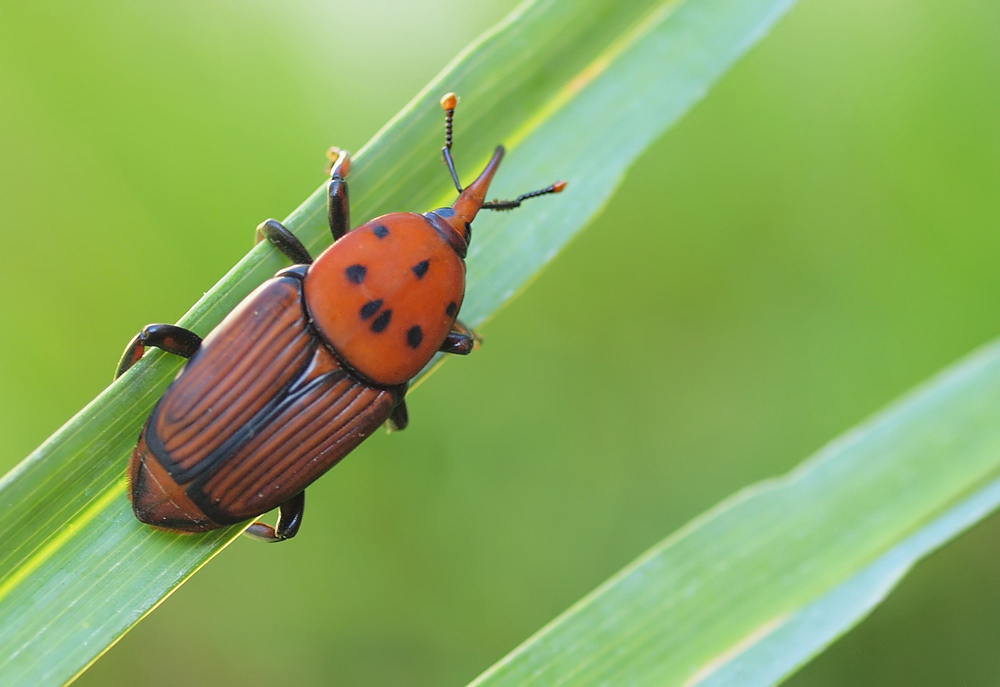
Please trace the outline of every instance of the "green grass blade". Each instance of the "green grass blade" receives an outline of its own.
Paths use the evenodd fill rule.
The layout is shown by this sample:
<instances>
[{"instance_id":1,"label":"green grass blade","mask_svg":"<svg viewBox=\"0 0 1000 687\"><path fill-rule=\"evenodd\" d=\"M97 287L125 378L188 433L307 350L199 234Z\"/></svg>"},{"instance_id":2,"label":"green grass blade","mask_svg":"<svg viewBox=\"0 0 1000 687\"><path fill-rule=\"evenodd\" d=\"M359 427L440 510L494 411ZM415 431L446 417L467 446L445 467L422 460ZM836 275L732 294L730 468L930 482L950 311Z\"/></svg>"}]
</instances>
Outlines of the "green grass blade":
<instances>
[{"instance_id":1,"label":"green grass blade","mask_svg":"<svg viewBox=\"0 0 1000 687\"><path fill-rule=\"evenodd\" d=\"M694 685L769 685L780 681L869 613L916 561L984 517L1000 504L1000 425L995 421L1000 403L1000 342L968 358L881 414L829 445L786 477L746 490L659 544L520 647L474 683L478 687L569 684Z\"/></svg>"},{"instance_id":2,"label":"green grass blade","mask_svg":"<svg viewBox=\"0 0 1000 687\"><path fill-rule=\"evenodd\" d=\"M508 20L458 58L356 156L351 177L355 220L398 209L427 209L451 202L447 179L437 153L442 141L439 95L453 89L464 98L456 118L458 164L468 177L499 141L511 149L492 190L506 197L565 177L572 186L563 196L535 201L520 212L480 219L469 259L469 293L462 315L469 324L480 324L506 302L599 210L636 156L707 91L710 86L790 6L790 0L699 0L621 3L614 0L557 0L524 4ZM152 530L134 521L126 496L125 464L143 421L181 362L155 350L77 415L0 482L0 508L7 529L0 564L0 672L10 684L47 684L70 680L238 533L238 527L199 537L182 537ZM263 244L252 250L180 322L203 334L245 295L285 264L276 251ZM314 252L327 242L320 189L289 217L288 223Z\"/></svg>"}]
</instances>

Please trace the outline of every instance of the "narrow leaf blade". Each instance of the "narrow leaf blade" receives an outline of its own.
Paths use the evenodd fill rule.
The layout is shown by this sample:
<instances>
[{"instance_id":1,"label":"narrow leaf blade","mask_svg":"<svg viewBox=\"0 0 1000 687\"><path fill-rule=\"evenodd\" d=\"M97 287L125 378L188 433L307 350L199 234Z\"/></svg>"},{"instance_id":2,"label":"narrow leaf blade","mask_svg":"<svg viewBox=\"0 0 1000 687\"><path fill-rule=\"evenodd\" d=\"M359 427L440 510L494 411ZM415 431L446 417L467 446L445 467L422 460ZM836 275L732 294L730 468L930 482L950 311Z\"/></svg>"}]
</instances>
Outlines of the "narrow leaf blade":
<instances>
[{"instance_id":1,"label":"narrow leaf blade","mask_svg":"<svg viewBox=\"0 0 1000 687\"><path fill-rule=\"evenodd\" d=\"M479 219L469 263L468 295L462 318L477 326L517 293L604 204L635 157L690 107L790 4L790 0L707 0L616 2L609 0L550 0L527 3L450 65L357 155L352 170L352 216L358 220L401 208L427 209L451 203L451 193L437 153L442 141L439 95L452 89L464 97L455 124L460 134L456 152L461 170L475 170L499 141L510 150L493 188L498 196L509 196L565 177L571 187L559 197L535 201L518 213ZM126 496L125 465L145 418L182 362L154 350L89 405L0 482L0 503L8 533L0 564L0 672L15 684L61 683L84 669L155 605L238 534L238 527L195 538L154 531L133 519ZM276 251L262 244L231 270L179 323L204 335L249 291L285 264ZM322 189L316 190L286 221L315 253L327 243Z\"/></svg>"},{"instance_id":2,"label":"narrow leaf blade","mask_svg":"<svg viewBox=\"0 0 1000 687\"><path fill-rule=\"evenodd\" d=\"M1000 425L995 421L1000 402L1000 343L995 343L959 364L870 421L837 440L784 478L758 485L733 498L660 543L509 655L473 684L482 687L509 685L594 684L769 685L780 681L871 612L916 561L993 511L1000 502Z\"/></svg>"}]
</instances>

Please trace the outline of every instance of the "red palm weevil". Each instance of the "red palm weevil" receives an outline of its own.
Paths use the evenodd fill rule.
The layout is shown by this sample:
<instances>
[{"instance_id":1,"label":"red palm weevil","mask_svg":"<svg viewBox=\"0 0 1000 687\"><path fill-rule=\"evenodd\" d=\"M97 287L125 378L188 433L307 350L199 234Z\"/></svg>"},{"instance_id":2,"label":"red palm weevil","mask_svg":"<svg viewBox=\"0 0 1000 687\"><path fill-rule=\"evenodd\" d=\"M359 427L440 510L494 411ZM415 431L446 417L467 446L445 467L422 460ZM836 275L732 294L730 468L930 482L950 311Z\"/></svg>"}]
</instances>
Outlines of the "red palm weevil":
<instances>
[{"instance_id":1,"label":"red palm weevil","mask_svg":"<svg viewBox=\"0 0 1000 687\"><path fill-rule=\"evenodd\" d=\"M331 149L330 181L327 186L328 223L334 243L314 260L293 232L272 218L257 228L257 241L267 239L295 264L279 272L249 295L204 339L188 329L166 324L149 324L128 344L116 373L120 377L151 346L190 359L153 409L130 460L131 499L137 519L158 528L185 533L206 531L253 519L276 507L281 508L276 526L254 521L246 533L271 543L295 537L303 517L305 488L342 459L384 422L400 430L409 422L404 398L408 383L437 353L470 354L476 341L474 333L457 319L465 292L465 258L471 235L471 223L480 209L509 210L534 197L563 191L565 181L508 200L485 202L487 191L505 151L498 146L480 176L463 189L452 158L452 126L457 97L450 93L442 99L447 129L443 157L459 195L453 205L422 214L403 212L385 214L350 230L347 178L351 157L344 150Z\"/></svg>"}]
</instances>

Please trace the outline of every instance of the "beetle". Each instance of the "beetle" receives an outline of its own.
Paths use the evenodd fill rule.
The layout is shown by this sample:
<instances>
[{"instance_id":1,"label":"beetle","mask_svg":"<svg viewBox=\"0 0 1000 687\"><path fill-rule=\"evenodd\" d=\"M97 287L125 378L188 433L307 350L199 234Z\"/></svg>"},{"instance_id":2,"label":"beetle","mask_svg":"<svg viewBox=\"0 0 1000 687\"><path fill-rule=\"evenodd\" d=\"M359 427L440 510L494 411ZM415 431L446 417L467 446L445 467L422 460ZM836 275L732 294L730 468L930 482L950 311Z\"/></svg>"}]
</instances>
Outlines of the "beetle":
<instances>
[{"instance_id":1,"label":"beetle","mask_svg":"<svg viewBox=\"0 0 1000 687\"><path fill-rule=\"evenodd\" d=\"M268 240L294 263L250 293L204 340L192 331L170 324L147 324L126 347L115 376L120 378L151 346L189 359L157 403L141 432L129 464L130 496L136 518L156 528L185 533L202 532L243 522L279 507L276 526L255 520L246 534L271 543L295 537L303 520L305 488L342 459L384 422L397 431L409 424L404 397L409 381L439 352L463 355L472 352L477 336L457 319L465 292L465 263L472 223L479 210L510 210L532 197L561 192L566 184L562 181L507 201L485 201L488 188L506 151L499 145L479 177L463 189L451 153L456 96L450 92L440 102L446 113L443 158L459 196L452 205L425 213L399 212L379 216L349 231L348 175L351 156L333 147L326 194L328 222L334 242L314 260L300 240L280 222L270 218L257 227L257 241Z\"/></svg>"}]
</instances>

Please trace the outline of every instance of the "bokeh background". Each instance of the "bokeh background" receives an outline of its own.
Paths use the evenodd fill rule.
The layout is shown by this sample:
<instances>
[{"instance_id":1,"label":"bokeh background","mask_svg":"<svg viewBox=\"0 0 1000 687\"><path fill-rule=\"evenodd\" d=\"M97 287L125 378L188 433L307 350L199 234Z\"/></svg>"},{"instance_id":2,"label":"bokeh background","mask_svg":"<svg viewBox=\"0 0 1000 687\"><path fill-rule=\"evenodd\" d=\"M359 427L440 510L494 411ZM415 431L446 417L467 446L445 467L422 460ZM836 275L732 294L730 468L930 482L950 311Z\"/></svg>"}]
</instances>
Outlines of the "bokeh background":
<instances>
[{"instance_id":1,"label":"bokeh background","mask_svg":"<svg viewBox=\"0 0 1000 687\"><path fill-rule=\"evenodd\" d=\"M1000 5L988 0L804 0L705 100L643 156L607 208L531 286L484 329L486 344L472 358L450 361L412 396L408 431L374 438L311 490L307 524L297 541L277 548L238 541L193 578L80 679L79 685L191 684L462 685L654 542L745 485L783 472L935 371L1000 333ZM356 150L467 43L514 9L514 0L338 3L315 0L141 3L38 1L0 4L0 221L4 261L0 281L0 470L12 467L108 383L122 346L143 323L175 320L249 248L253 227L264 217L285 215L321 182L322 151L333 143ZM986 522L919 566L870 619L790 681L792 685L893 684L994 684L1000 667L996 646L1000 615L1000 523Z\"/></svg>"}]
</instances>

